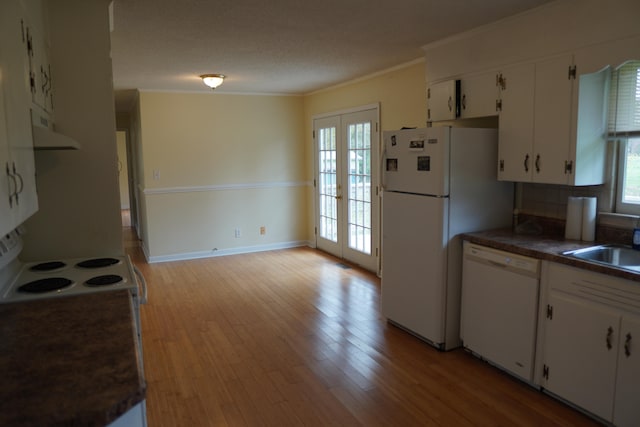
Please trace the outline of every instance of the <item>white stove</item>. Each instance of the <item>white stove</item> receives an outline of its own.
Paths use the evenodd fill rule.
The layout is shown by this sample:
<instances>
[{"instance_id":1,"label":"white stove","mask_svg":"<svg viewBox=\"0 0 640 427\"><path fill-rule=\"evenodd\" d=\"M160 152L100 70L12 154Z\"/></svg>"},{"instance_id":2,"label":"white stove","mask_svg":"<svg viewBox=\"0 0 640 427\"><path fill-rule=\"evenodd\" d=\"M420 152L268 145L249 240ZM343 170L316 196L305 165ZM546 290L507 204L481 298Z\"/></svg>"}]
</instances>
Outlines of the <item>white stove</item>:
<instances>
[{"instance_id":1,"label":"white stove","mask_svg":"<svg viewBox=\"0 0 640 427\"><path fill-rule=\"evenodd\" d=\"M0 303L6 303L110 291L122 289L129 290L136 299L140 298L143 304L146 299L146 285L141 274L136 270L128 256L111 256L91 258L83 258L65 259L23 263L18 260L17 256L22 248L22 242L18 231L14 231L0 239ZM136 278L139 278L143 286L140 291Z\"/></svg>"},{"instance_id":2,"label":"white stove","mask_svg":"<svg viewBox=\"0 0 640 427\"><path fill-rule=\"evenodd\" d=\"M22 262L17 258L23 247L21 227L0 238L0 304L17 303L28 304L30 300L76 296L92 293L127 290L131 293L132 312L134 320L137 349L138 366L143 379L144 377L144 366L140 312L140 304L145 304L147 299L147 287L143 275L133 264L127 255L51 260L40 262ZM141 416L141 425L146 426L145 402L142 401L112 425L123 425L130 422L136 417Z\"/></svg>"}]
</instances>

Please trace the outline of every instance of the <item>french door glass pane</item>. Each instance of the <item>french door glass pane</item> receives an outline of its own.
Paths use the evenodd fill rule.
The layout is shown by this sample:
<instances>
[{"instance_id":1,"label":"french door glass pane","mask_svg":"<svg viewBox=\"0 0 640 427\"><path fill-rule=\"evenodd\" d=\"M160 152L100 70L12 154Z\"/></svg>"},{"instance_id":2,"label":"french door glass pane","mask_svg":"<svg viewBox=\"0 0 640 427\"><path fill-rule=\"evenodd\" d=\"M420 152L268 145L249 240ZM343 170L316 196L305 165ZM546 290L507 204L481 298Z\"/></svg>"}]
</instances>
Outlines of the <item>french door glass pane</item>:
<instances>
[{"instance_id":1,"label":"french door glass pane","mask_svg":"<svg viewBox=\"0 0 640 427\"><path fill-rule=\"evenodd\" d=\"M337 172L336 131L336 127L319 129L319 178L318 182L319 190L319 234L322 238L336 242L338 238L337 211L337 183L336 176Z\"/></svg>"},{"instance_id":2,"label":"french door glass pane","mask_svg":"<svg viewBox=\"0 0 640 427\"><path fill-rule=\"evenodd\" d=\"M348 244L350 248L371 255L371 154L370 150L371 132L370 122L353 124L348 126L348 187Z\"/></svg>"}]
</instances>

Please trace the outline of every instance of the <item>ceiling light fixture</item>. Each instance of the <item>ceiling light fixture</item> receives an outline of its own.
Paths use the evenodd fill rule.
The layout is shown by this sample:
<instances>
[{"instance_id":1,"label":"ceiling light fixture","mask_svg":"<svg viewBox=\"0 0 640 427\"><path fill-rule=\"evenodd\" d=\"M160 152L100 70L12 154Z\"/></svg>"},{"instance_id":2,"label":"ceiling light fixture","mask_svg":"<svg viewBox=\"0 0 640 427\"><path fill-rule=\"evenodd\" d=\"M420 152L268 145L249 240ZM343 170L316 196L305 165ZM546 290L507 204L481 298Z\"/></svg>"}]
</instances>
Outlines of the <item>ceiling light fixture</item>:
<instances>
[{"instance_id":1,"label":"ceiling light fixture","mask_svg":"<svg viewBox=\"0 0 640 427\"><path fill-rule=\"evenodd\" d=\"M215 89L222 84L226 76L221 74L204 74L199 76L202 78L204 84L211 88L213 90Z\"/></svg>"}]
</instances>

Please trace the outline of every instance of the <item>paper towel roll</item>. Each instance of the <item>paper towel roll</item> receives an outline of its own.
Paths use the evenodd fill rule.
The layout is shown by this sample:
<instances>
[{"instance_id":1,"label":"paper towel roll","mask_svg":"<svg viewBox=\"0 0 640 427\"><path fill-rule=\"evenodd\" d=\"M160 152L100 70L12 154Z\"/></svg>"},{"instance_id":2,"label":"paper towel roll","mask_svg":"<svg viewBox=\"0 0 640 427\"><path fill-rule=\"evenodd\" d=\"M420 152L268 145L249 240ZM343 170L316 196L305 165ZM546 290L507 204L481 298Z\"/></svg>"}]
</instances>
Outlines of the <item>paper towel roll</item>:
<instances>
[{"instance_id":1,"label":"paper towel roll","mask_svg":"<svg viewBox=\"0 0 640 427\"><path fill-rule=\"evenodd\" d=\"M597 208L597 197L584 197L582 203L583 201L582 218L582 227L581 236L582 240L587 241L594 241L595 239L596 216Z\"/></svg>"},{"instance_id":2,"label":"paper towel roll","mask_svg":"<svg viewBox=\"0 0 640 427\"><path fill-rule=\"evenodd\" d=\"M565 238L568 239L580 240L582 231L582 226L583 206L582 197L568 197L565 230Z\"/></svg>"}]
</instances>

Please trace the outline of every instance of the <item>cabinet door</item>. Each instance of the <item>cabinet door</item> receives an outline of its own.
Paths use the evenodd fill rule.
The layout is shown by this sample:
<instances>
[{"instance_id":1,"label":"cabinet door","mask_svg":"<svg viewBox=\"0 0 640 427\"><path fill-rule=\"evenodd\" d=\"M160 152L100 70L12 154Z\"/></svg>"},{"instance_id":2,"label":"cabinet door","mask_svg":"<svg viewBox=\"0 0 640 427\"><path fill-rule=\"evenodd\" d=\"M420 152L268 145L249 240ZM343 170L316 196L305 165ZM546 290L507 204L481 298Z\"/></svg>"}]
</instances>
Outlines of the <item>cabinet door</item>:
<instances>
[{"instance_id":1,"label":"cabinet door","mask_svg":"<svg viewBox=\"0 0 640 427\"><path fill-rule=\"evenodd\" d=\"M609 421L612 420L620 316L616 313L578 298L552 291L548 300L550 313L545 322L543 387L563 398Z\"/></svg>"},{"instance_id":2,"label":"cabinet door","mask_svg":"<svg viewBox=\"0 0 640 427\"><path fill-rule=\"evenodd\" d=\"M571 129L572 131L569 158L572 166L567 184L572 185L597 185L605 183L607 119L607 114L609 99L609 87L611 68L606 64L602 64L595 70L599 63L598 49L590 47L579 50L575 55L576 75L573 91Z\"/></svg>"},{"instance_id":3,"label":"cabinet door","mask_svg":"<svg viewBox=\"0 0 640 427\"><path fill-rule=\"evenodd\" d=\"M4 175L8 166L12 188L8 191L15 193L12 202L12 214L6 218L2 217L1 229L7 232L14 228L38 210L35 174L35 165L31 127L31 117L30 113L31 101L29 85L29 68L26 43L26 39L23 35L24 27L22 17L25 13L18 0L6 0L1 3L0 10L0 64L2 64L2 85L4 97L6 128L6 138L8 150L7 162L1 165Z\"/></svg>"},{"instance_id":4,"label":"cabinet door","mask_svg":"<svg viewBox=\"0 0 640 427\"><path fill-rule=\"evenodd\" d=\"M562 56L536 63L535 68L534 121L534 132L533 181L541 183L568 184L568 176L565 172L565 164L569 157L569 148L572 134L571 129L571 115L573 80L568 73L573 61L571 56Z\"/></svg>"},{"instance_id":5,"label":"cabinet door","mask_svg":"<svg viewBox=\"0 0 640 427\"><path fill-rule=\"evenodd\" d=\"M433 121L452 120L456 119L458 112L456 102L456 80L450 80L448 81L442 82L430 85L428 89L428 121Z\"/></svg>"},{"instance_id":6,"label":"cabinet door","mask_svg":"<svg viewBox=\"0 0 640 427\"><path fill-rule=\"evenodd\" d=\"M7 137L7 132L4 105L2 71L4 67L1 61L2 56L0 50L0 235L4 235L12 230L11 225L14 221L11 218L14 214L11 207L13 202L13 193L15 190L15 183L10 175L6 172L6 168L10 164L9 159L9 153Z\"/></svg>"},{"instance_id":7,"label":"cabinet door","mask_svg":"<svg viewBox=\"0 0 640 427\"><path fill-rule=\"evenodd\" d=\"M531 181L533 170L533 141L535 64L525 64L507 68L501 71L503 82L500 93L501 109L499 119L499 148L498 179L506 181Z\"/></svg>"},{"instance_id":8,"label":"cabinet door","mask_svg":"<svg viewBox=\"0 0 640 427\"><path fill-rule=\"evenodd\" d=\"M496 72L484 73L468 77L461 80L460 115L461 118L472 118L494 116L498 114L496 107L496 102L498 98L498 88L496 84Z\"/></svg>"},{"instance_id":9,"label":"cabinet door","mask_svg":"<svg viewBox=\"0 0 640 427\"><path fill-rule=\"evenodd\" d=\"M48 46L47 39L45 34L44 13L41 2L27 2L26 19L26 36L30 42L28 53L30 75L32 79L32 83L31 91L33 103L49 113L52 113L52 81L49 63Z\"/></svg>"},{"instance_id":10,"label":"cabinet door","mask_svg":"<svg viewBox=\"0 0 640 427\"><path fill-rule=\"evenodd\" d=\"M620 341L620 346L618 358L618 368L613 423L619 427L628 427L637 426L640 418L640 317L624 316L622 322Z\"/></svg>"}]
</instances>

